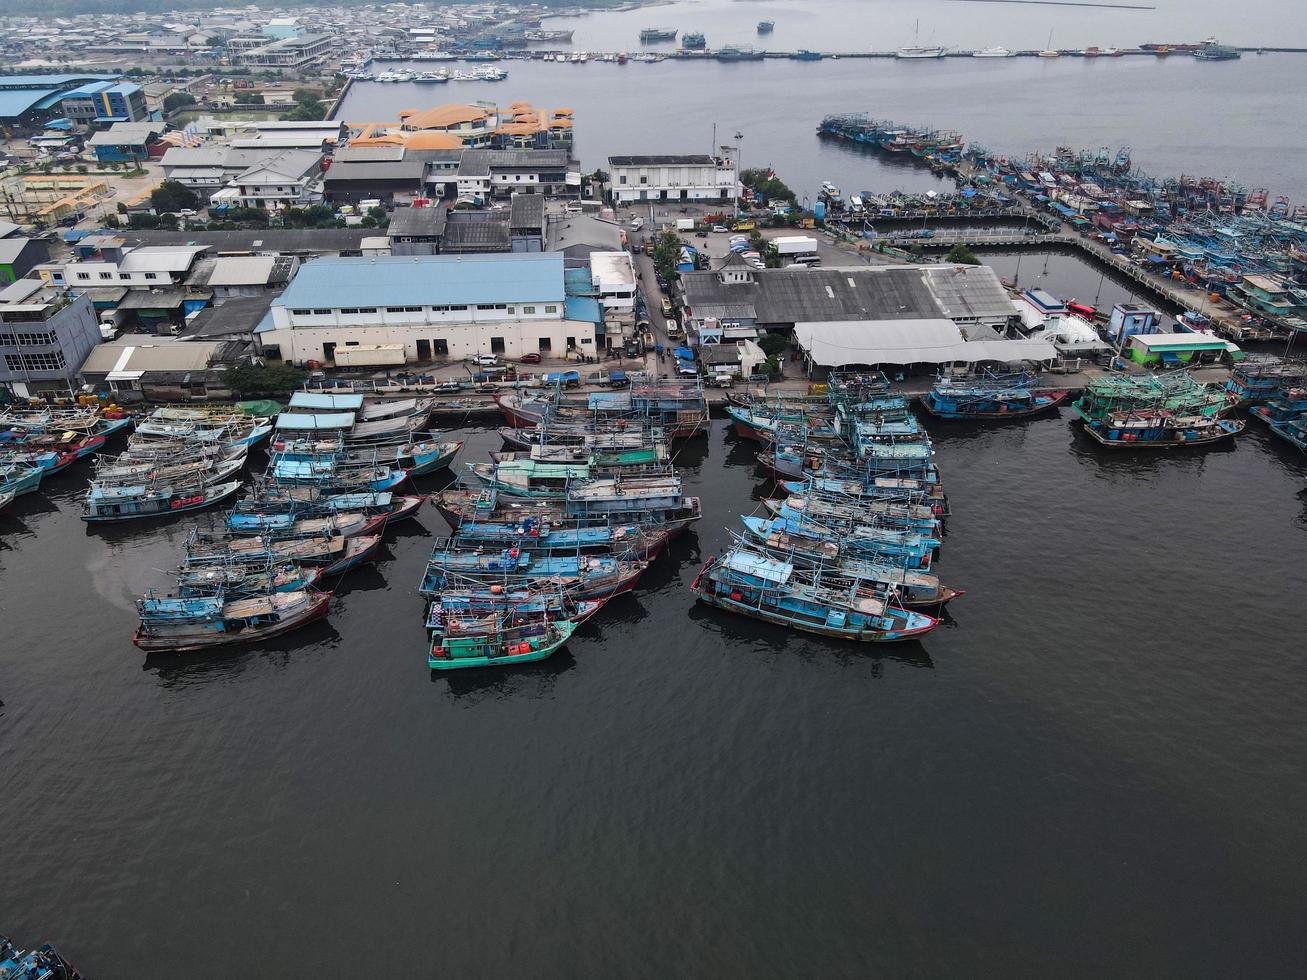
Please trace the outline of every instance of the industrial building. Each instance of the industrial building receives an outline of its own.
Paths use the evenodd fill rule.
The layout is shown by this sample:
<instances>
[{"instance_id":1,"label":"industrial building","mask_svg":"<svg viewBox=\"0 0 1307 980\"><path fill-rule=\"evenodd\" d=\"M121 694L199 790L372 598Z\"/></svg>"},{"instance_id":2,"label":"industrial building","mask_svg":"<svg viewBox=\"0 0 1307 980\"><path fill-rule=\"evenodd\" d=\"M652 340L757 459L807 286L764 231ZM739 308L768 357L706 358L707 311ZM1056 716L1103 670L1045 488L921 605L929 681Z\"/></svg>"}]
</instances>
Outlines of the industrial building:
<instances>
[{"instance_id":1,"label":"industrial building","mask_svg":"<svg viewBox=\"0 0 1307 980\"><path fill-rule=\"evenodd\" d=\"M38 278L22 278L0 290L0 382L20 397L29 397L43 391L68 391L87 356L101 340L97 317L89 299L50 285Z\"/></svg>"},{"instance_id":2,"label":"industrial building","mask_svg":"<svg viewBox=\"0 0 1307 980\"><path fill-rule=\"evenodd\" d=\"M854 365L1050 360L1057 356L1052 344L1044 340L1008 340L1008 328L1018 322L1016 307L991 268L984 266L954 265L868 266L818 269L795 266L779 269L755 269L734 253L714 270L682 274L681 285L687 332L692 343L706 344L745 339L765 331L790 331L812 369Z\"/></svg>"},{"instance_id":3,"label":"industrial building","mask_svg":"<svg viewBox=\"0 0 1307 980\"><path fill-rule=\"evenodd\" d=\"M321 259L304 265L284 293L276 299L256 335L263 354L297 364L335 363L337 351L352 347L367 347L370 363L387 364L466 358L479 354L498 354L513 358L529 352L561 354L569 350L593 354L600 319L571 319L580 305L568 303L562 256L548 253L511 253L492 255L424 255Z\"/></svg>"},{"instance_id":4,"label":"industrial building","mask_svg":"<svg viewBox=\"0 0 1307 980\"><path fill-rule=\"evenodd\" d=\"M738 198L738 176L734 162L730 159L702 154L681 155L609 156L609 183L613 200L617 204L663 201L733 202Z\"/></svg>"}]
</instances>

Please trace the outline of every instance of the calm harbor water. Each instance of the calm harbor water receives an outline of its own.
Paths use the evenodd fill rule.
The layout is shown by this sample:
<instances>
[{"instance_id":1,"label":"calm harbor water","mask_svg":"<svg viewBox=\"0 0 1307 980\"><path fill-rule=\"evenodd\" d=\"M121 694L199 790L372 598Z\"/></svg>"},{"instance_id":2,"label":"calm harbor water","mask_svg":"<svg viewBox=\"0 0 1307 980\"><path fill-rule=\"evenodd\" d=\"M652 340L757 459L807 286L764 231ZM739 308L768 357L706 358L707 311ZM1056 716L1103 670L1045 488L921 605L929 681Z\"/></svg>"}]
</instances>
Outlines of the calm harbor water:
<instances>
[{"instance_id":1,"label":"calm harbor water","mask_svg":"<svg viewBox=\"0 0 1307 980\"><path fill-rule=\"evenodd\" d=\"M687 584L763 487L751 455L721 423L678 455L690 491L703 495L705 520L654 565L637 594L613 602L557 656L535 668L432 676L424 664L417 580L442 519L432 510L391 536L382 561L345 579L330 621L266 647L212 656L145 657L131 646L132 598L177 561L185 524L85 528L76 513L87 470L80 465L0 518L0 755L5 931L32 941L50 939L93 976L339 975L588 976L830 976L1297 977L1307 946L1299 926L1307 905L1303 706L1307 677L1292 590L1301 584L1307 534L1304 464L1254 426L1233 448L1185 456L1107 456L1076 433L1067 415L1007 428L932 428L955 510L938 569L947 582L968 589L944 627L918 645L868 649L790 633L693 605ZM462 460L480 460L498 439L473 429Z\"/></svg>"},{"instance_id":2,"label":"calm harbor water","mask_svg":"<svg viewBox=\"0 0 1307 980\"><path fill-rule=\"evenodd\" d=\"M585 170L604 168L612 154L708 152L718 143L739 144L743 167L771 165L801 198L815 199L822 181L831 180L848 192L934 189L948 186L924 167L816 135L816 126L826 113L863 111L910 125L957 130L967 139L1016 157L1065 145L1085 149L1130 147L1136 164L1155 176L1211 175L1307 201L1307 114L1300 110L1307 55L1270 54L1221 63L1202 63L1189 58L1055 59L949 59L939 62L850 59L805 63L784 60L746 63L569 64L506 60L508 79L501 82L450 82L443 85L365 82L352 85L338 117L351 123L396 119L401 109L486 99L505 105L521 99L546 108L568 106L576 111L576 155ZM411 63L409 68L428 69L432 63Z\"/></svg>"},{"instance_id":3,"label":"calm harbor water","mask_svg":"<svg viewBox=\"0 0 1307 980\"><path fill-rule=\"evenodd\" d=\"M761 50L794 51L803 48L827 52L888 51L914 42L914 32L920 43L970 50L1001 44L1012 50L1039 50L1047 47L1051 30L1053 47L1078 50L1087 46L1130 48L1149 42L1192 43L1214 34L1229 45L1307 47L1307 10L1291 0L1250 0L1236 5L1224 0L1125 0L1120 7L1088 0L1082 5L993 2L975 0L676 0L639 9L547 20L544 27L574 30L573 48L594 51L640 50L639 31L648 26L704 34L711 48L745 44ZM771 19L776 26L770 35L756 35L756 23ZM673 51L680 41L646 46L652 50Z\"/></svg>"}]
</instances>

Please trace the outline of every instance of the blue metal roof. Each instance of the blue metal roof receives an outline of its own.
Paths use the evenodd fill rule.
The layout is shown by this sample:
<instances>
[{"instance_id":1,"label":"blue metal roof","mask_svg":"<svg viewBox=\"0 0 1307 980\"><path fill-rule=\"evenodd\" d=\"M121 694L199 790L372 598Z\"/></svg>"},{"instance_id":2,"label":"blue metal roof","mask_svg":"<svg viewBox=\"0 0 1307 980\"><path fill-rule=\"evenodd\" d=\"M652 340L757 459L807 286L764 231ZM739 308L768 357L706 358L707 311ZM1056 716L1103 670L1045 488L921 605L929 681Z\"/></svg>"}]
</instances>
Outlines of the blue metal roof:
<instances>
[{"instance_id":1,"label":"blue metal roof","mask_svg":"<svg viewBox=\"0 0 1307 980\"><path fill-rule=\"evenodd\" d=\"M298 391L292 394L289 403L292 408L299 408L330 411L357 411L362 408L363 398L362 394L333 394Z\"/></svg>"},{"instance_id":2,"label":"blue metal roof","mask_svg":"<svg viewBox=\"0 0 1307 980\"><path fill-rule=\"evenodd\" d=\"M114 80L120 76L114 75L101 75L86 73L66 73L60 74L12 75L0 75L0 89L21 88L25 87L29 88L66 85L75 82L88 82L94 80Z\"/></svg>"},{"instance_id":3,"label":"blue metal roof","mask_svg":"<svg viewBox=\"0 0 1307 980\"><path fill-rule=\"evenodd\" d=\"M565 300L565 317L570 320L598 323L603 322L602 308L598 300L592 297L580 296L567 296Z\"/></svg>"},{"instance_id":4,"label":"blue metal roof","mask_svg":"<svg viewBox=\"0 0 1307 980\"><path fill-rule=\"evenodd\" d=\"M310 414L283 413L278 416L276 428L280 430L308 430L312 431L325 430L348 429L352 427L355 421L355 415L351 412Z\"/></svg>"},{"instance_id":5,"label":"blue metal roof","mask_svg":"<svg viewBox=\"0 0 1307 980\"><path fill-rule=\"evenodd\" d=\"M63 98L93 96L111 87L111 83L105 80L84 84L63 94Z\"/></svg>"},{"instance_id":6,"label":"blue metal roof","mask_svg":"<svg viewBox=\"0 0 1307 980\"><path fill-rule=\"evenodd\" d=\"M24 89L0 90L0 118L17 118L36 107L38 103L52 96L60 96L60 90L53 88L45 89Z\"/></svg>"},{"instance_id":7,"label":"blue metal roof","mask_svg":"<svg viewBox=\"0 0 1307 980\"><path fill-rule=\"evenodd\" d=\"M415 305L466 305L564 300L563 261L562 253L507 253L481 256L395 256L323 258L304 264L273 306L296 308L324 308L377 307Z\"/></svg>"}]
</instances>

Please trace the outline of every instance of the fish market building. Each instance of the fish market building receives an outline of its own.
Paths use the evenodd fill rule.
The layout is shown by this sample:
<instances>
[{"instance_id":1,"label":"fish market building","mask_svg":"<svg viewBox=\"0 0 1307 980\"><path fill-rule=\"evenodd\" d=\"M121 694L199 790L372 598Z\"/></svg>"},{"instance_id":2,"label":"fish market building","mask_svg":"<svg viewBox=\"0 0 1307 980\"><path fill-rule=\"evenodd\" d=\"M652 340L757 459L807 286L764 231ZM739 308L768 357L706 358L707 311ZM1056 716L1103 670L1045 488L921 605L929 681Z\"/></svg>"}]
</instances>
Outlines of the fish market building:
<instances>
[{"instance_id":1,"label":"fish market building","mask_svg":"<svg viewBox=\"0 0 1307 980\"><path fill-rule=\"evenodd\" d=\"M400 350L406 363L465 359L481 353L516 358L530 352L558 356L569 350L593 354L602 312L593 319L568 318L580 307L568 303L563 257L555 253L506 253L478 255L422 255L321 259L303 265L284 293L277 298L255 334L264 355L300 365L336 363L337 353L356 346Z\"/></svg>"}]
</instances>

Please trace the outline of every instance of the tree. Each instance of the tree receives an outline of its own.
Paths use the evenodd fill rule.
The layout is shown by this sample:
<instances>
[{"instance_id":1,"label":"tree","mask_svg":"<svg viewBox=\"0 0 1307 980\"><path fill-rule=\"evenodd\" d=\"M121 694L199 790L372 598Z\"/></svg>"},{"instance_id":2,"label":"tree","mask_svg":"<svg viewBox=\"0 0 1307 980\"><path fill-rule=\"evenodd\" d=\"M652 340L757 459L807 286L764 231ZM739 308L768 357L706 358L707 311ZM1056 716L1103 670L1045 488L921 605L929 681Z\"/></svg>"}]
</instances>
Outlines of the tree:
<instances>
[{"instance_id":1,"label":"tree","mask_svg":"<svg viewBox=\"0 0 1307 980\"><path fill-rule=\"evenodd\" d=\"M966 245L962 243L958 243L952 247L946 256L946 261L952 263L971 265L978 265L982 264L980 260L972 250Z\"/></svg>"},{"instance_id":2,"label":"tree","mask_svg":"<svg viewBox=\"0 0 1307 980\"><path fill-rule=\"evenodd\" d=\"M657 274L661 278L665 280L671 280L676 274L682 246L678 236L674 231L668 230L660 233L657 238L653 255L653 260Z\"/></svg>"},{"instance_id":3,"label":"tree","mask_svg":"<svg viewBox=\"0 0 1307 980\"><path fill-rule=\"evenodd\" d=\"M179 182L164 180L151 194L151 204L155 211L161 213L196 209L200 202L199 197L191 190Z\"/></svg>"},{"instance_id":4,"label":"tree","mask_svg":"<svg viewBox=\"0 0 1307 980\"><path fill-rule=\"evenodd\" d=\"M153 229L158 227L160 219L158 215L147 212L129 213L128 220L128 227L131 229Z\"/></svg>"},{"instance_id":5,"label":"tree","mask_svg":"<svg viewBox=\"0 0 1307 980\"><path fill-rule=\"evenodd\" d=\"M759 347L770 357L777 357L785 352L789 346L789 342L786 337L778 333L765 333L757 342Z\"/></svg>"},{"instance_id":6,"label":"tree","mask_svg":"<svg viewBox=\"0 0 1307 980\"><path fill-rule=\"evenodd\" d=\"M193 95L183 92L175 92L167 95L163 101L163 108L165 113L170 113L178 109L188 106L196 104L197 100Z\"/></svg>"},{"instance_id":7,"label":"tree","mask_svg":"<svg viewBox=\"0 0 1307 980\"><path fill-rule=\"evenodd\" d=\"M741 171L740 176L741 182L758 196L771 200L784 200L792 204L797 202L797 198L794 192L782 181L777 178L767 169L756 168Z\"/></svg>"},{"instance_id":8,"label":"tree","mask_svg":"<svg viewBox=\"0 0 1307 980\"><path fill-rule=\"evenodd\" d=\"M384 208L380 207L375 207L368 210L367 217L372 219L376 227L382 228L386 227L389 223L390 218Z\"/></svg>"},{"instance_id":9,"label":"tree","mask_svg":"<svg viewBox=\"0 0 1307 980\"><path fill-rule=\"evenodd\" d=\"M163 230L177 230L179 226L179 221L177 215L166 211L165 213L158 215L158 223L157 227Z\"/></svg>"},{"instance_id":10,"label":"tree","mask_svg":"<svg viewBox=\"0 0 1307 980\"><path fill-rule=\"evenodd\" d=\"M286 395L300 388L308 376L306 372L287 364L272 364L264 366L244 364L226 370L224 377L232 389L243 397L258 395Z\"/></svg>"}]
</instances>

